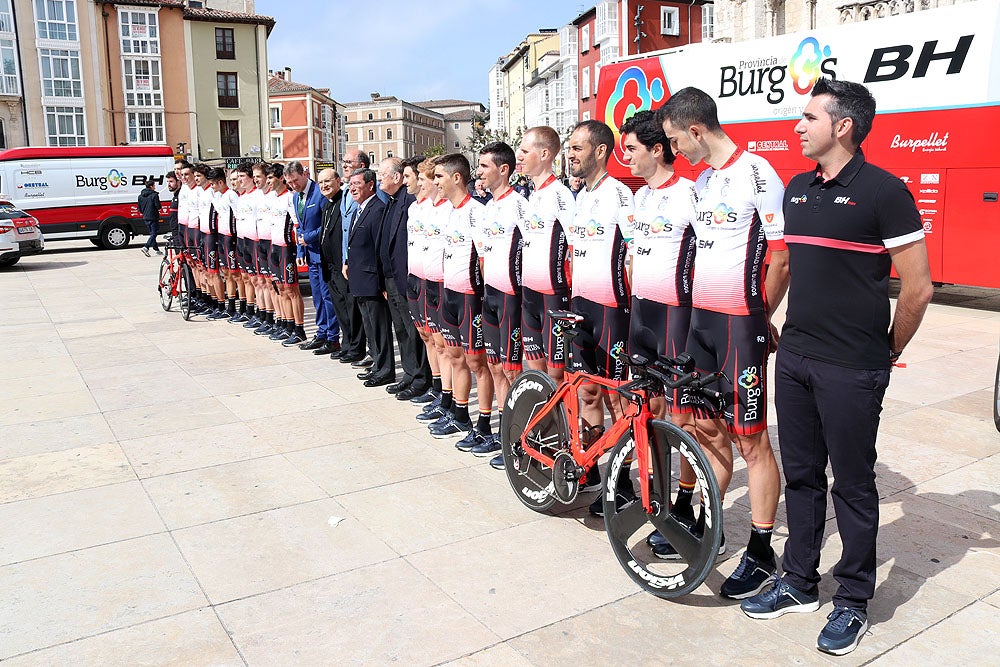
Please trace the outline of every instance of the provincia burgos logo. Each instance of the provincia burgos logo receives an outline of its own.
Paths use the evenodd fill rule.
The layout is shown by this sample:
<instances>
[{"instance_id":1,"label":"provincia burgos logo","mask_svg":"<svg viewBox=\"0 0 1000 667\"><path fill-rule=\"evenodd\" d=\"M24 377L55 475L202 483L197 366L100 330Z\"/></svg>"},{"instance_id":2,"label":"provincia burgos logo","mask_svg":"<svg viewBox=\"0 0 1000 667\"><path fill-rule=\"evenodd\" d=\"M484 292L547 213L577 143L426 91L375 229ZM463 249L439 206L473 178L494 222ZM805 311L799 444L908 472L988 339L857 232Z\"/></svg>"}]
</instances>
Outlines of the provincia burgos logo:
<instances>
[{"instance_id":1,"label":"provincia burgos logo","mask_svg":"<svg viewBox=\"0 0 1000 667\"><path fill-rule=\"evenodd\" d=\"M899 134L894 135L890 143L890 148L904 150L908 150L912 153L919 151L923 153L946 152L948 144L949 135L948 131L941 135L937 132L933 132L925 137L905 137Z\"/></svg>"}]
</instances>

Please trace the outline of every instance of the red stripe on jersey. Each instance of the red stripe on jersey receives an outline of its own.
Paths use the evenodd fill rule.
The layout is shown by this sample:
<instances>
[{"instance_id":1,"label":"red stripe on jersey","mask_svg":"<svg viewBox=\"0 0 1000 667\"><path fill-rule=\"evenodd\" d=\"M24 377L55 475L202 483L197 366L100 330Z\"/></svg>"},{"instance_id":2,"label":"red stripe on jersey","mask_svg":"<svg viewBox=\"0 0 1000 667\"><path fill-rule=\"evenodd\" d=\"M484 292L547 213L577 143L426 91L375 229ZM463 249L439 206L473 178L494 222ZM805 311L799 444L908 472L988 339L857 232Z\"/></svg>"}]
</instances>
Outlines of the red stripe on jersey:
<instances>
[{"instance_id":1,"label":"red stripe on jersey","mask_svg":"<svg viewBox=\"0 0 1000 667\"><path fill-rule=\"evenodd\" d=\"M784 240L789 243L796 243L812 245L836 249L845 250L875 254L883 254L888 252L884 246L880 245L861 243L823 237L804 236L794 235L785 235Z\"/></svg>"}]
</instances>

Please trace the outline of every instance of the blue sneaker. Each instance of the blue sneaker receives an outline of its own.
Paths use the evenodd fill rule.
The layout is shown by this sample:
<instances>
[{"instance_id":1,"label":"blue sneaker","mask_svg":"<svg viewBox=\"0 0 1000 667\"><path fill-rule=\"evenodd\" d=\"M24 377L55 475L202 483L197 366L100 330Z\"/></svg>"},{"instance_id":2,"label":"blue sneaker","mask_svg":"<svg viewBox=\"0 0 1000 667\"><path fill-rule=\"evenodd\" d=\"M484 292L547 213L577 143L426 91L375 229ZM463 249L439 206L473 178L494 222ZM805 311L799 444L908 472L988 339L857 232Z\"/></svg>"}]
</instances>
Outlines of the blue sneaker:
<instances>
[{"instance_id":1,"label":"blue sneaker","mask_svg":"<svg viewBox=\"0 0 1000 667\"><path fill-rule=\"evenodd\" d=\"M451 413L448 411L438 406L429 410L423 411L415 416L418 421L425 422L433 422Z\"/></svg>"},{"instance_id":2,"label":"blue sneaker","mask_svg":"<svg viewBox=\"0 0 1000 667\"><path fill-rule=\"evenodd\" d=\"M766 585L774 579L777 567L773 551L769 560L765 561L757 559L745 551L737 568L720 587L720 596L732 599L743 599L752 597L762 591Z\"/></svg>"},{"instance_id":3,"label":"blue sneaker","mask_svg":"<svg viewBox=\"0 0 1000 667\"><path fill-rule=\"evenodd\" d=\"M481 434L474 428L468 432L468 434L455 445L459 451L468 452L480 444L485 441L486 437Z\"/></svg>"},{"instance_id":4,"label":"blue sneaker","mask_svg":"<svg viewBox=\"0 0 1000 667\"><path fill-rule=\"evenodd\" d=\"M857 646L869 627L866 613L859 609L837 606L828 616L828 622L821 632L817 640L817 648L821 651L834 655L842 655L852 652Z\"/></svg>"},{"instance_id":5,"label":"blue sneaker","mask_svg":"<svg viewBox=\"0 0 1000 667\"><path fill-rule=\"evenodd\" d=\"M771 588L746 599L740 605L743 612L749 617L756 619L771 619L779 617L786 613L806 613L815 611L819 608L818 595L810 595L792 587L782 578L776 578Z\"/></svg>"},{"instance_id":6,"label":"blue sneaker","mask_svg":"<svg viewBox=\"0 0 1000 667\"><path fill-rule=\"evenodd\" d=\"M440 439L446 438L461 434L463 436L472 430L472 421L464 422L457 421L453 416L449 416L443 423L435 423L429 429L431 436Z\"/></svg>"}]
</instances>

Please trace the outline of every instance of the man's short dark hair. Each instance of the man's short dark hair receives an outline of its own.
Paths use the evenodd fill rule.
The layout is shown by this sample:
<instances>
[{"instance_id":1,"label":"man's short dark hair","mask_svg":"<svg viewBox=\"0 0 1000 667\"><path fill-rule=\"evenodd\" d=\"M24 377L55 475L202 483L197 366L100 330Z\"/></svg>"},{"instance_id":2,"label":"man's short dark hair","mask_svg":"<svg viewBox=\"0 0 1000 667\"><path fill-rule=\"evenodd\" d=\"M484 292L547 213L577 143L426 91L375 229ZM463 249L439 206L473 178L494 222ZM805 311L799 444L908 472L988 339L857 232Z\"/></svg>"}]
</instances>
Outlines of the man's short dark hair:
<instances>
[{"instance_id":1,"label":"man's short dark hair","mask_svg":"<svg viewBox=\"0 0 1000 667\"><path fill-rule=\"evenodd\" d=\"M206 177L207 177L211 167L204 163L199 163L194 167L194 171L201 174Z\"/></svg>"},{"instance_id":2,"label":"man's short dark hair","mask_svg":"<svg viewBox=\"0 0 1000 667\"><path fill-rule=\"evenodd\" d=\"M284 165L280 163L271 163L265 174L279 179L283 177L285 169Z\"/></svg>"},{"instance_id":3,"label":"man's short dark hair","mask_svg":"<svg viewBox=\"0 0 1000 667\"><path fill-rule=\"evenodd\" d=\"M285 173L292 175L301 175L306 173L305 168L300 161L294 160L289 162L284 168Z\"/></svg>"},{"instance_id":4,"label":"man's short dark hair","mask_svg":"<svg viewBox=\"0 0 1000 667\"><path fill-rule=\"evenodd\" d=\"M416 155L403 159L402 164L403 168L410 167L415 174L419 172L419 167L420 163L424 161L425 157L424 155Z\"/></svg>"},{"instance_id":5,"label":"man's short dark hair","mask_svg":"<svg viewBox=\"0 0 1000 667\"><path fill-rule=\"evenodd\" d=\"M856 149L861 144L870 132L876 111L876 101L867 88L859 83L837 79L830 79L823 77L815 83L811 93L812 97L827 94L832 98L824 107L831 117L834 123L845 118L850 118L853 123L851 140Z\"/></svg>"},{"instance_id":6,"label":"man's short dark hair","mask_svg":"<svg viewBox=\"0 0 1000 667\"><path fill-rule=\"evenodd\" d=\"M435 161L435 166L441 166L449 175L458 174L461 176L463 185L467 185L471 178L471 168L468 160L462 153L453 153L440 156Z\"/></svg>"},{"instance_id":7,"label":"man's short dark hair","mask_svg":"<svg viewBox=\"0 0 1000 667\"><path fill-rule=\"evenodd\" d=\"M573 128L573 132L579 129L586 129L591 145L596 149L598 146L603 145L607 146L606 157L610 157L615 145L615 139L612 130L604 123L594 120L587 120L579 123Z\"/></svg>"},{"instance_id":8,"label":"man's short dark hair","mask_svg":"<svg viewBox=\"0 0 1000 667\"><path fill-rule=\"evenodd\" d=\"M655 119L661 126L665 120L669 120L672 126L686 131L690 126L697 124L704 125L709 132L721 132L721 126L718 119L717 105L710 95L697 88L691 87L686 87L673 94L656 112Z\"/></svg>"},{"instance_id":9,"label":"man's short dark hair","mask_svg":"<svg viewBox=\"0 0 1000 667\"><path fill-rule=\"evenodd\" d=\"M179 165L181 169L188 168L192 168L191 163L185 159L182 158L175 160L175 165Z\"/></svg>"},{"instance_id":10,"label":"man's short dark hair","mask_svg":"<svg viewBox=\"0 0 1000 667\"><path fill-rule=\"evenodd\" d=\"M363 168L367 169L370 168L371 162L369 155L358 149L357 154L358 161L362 164Z\"/></svg>"},{"instance_id":11,"label":"man's short dark hair","mask_svg":"<svg viewBox=\"0 0 1000 667\"><path fill-rule=\"evenodd\" d=\"M659 143L663 149L663 159L665 164L672 164L675 157L670 147L669 142L662 128L662 123L656 122L655 114L651 111L646 110L638 112L625 121L620 128L620 132L623 137L628 134L634 134L639 142L648 150L652 150Z\"/></svg>"},{"instance_id":12,"label":"man's short dark hair","mask_svg":"<svg viewBox=\"0 0 1000 667\"><path fill-rule=\"evenodd\" d=\"M375 183L377 176L375 171L367 168L358 168L351 172L352 177L356 175L361 175L363 179L364 183Z\"/></svg>"},{"instance_id":13,"label":"man's short dark hair","mask_svg":"<svg viewBox=\"0 0 1000 667\"><path fill-rule=\"evenodd\" d=\"M237 165L236 170L239 173L247 175L252 176L253 172L253 168L251 164L246 162L244 162Z\"/></svg>"},{"instance_id":14,"label":"man's short dark hair","mask_svg":"<svg viewBox=\"0 0 1000 667\"><path fill-rule=\"evenodd\" d=\"M209 181L226 181L226 174L223 168L216 167L209 170L207 177Z\"/></svg>"},{"instance_id":15,"label":"man's short dark hair","mask_svg":"<svg viewBox=\"0 0 1000 667\"><path fill-rule=\"evenodd\" d=\"M515 154L511 146L503 142L492 142L484 146L479 152L480 156L489 155L498 168L504 165L508 165L508 176L514 173L516 165L516 159Z\"/></svg>"},{"instance_id":16,"label":"man's short dark hair","mask_svg":"<svg viewBox=\"0 0 1000 667\"><path fill-rule=\"evenodd\" d=\"M174 171L170 171L165 174L165 178L175 180L179 179Z\"/></svg>"}]
</instances>

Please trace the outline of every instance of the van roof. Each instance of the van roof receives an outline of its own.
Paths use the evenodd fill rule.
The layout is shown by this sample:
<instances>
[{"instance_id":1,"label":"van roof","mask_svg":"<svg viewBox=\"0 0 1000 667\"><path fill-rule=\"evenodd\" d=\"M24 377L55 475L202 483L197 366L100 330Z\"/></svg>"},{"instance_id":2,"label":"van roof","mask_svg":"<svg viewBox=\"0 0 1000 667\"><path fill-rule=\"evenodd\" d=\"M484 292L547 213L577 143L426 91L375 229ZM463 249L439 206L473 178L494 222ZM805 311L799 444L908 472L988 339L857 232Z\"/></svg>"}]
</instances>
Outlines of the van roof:
<instances>
[{"instance_id":1,"label":"van roof","mask_svg":"<svg viewBox=\"0 0 1000 667\"><path fill-rule=\"evenodd\" d=\"M0 151L0 161L43 159L59 159L89 157L154 157L175 156L172 148L168 146L144 146L96 146L74 147L20 147Z\"/></svg>"}]
</instances>

